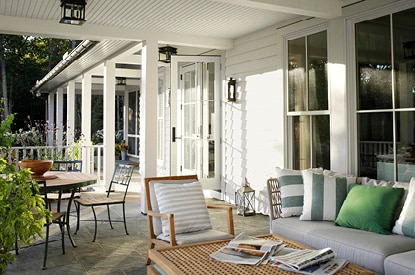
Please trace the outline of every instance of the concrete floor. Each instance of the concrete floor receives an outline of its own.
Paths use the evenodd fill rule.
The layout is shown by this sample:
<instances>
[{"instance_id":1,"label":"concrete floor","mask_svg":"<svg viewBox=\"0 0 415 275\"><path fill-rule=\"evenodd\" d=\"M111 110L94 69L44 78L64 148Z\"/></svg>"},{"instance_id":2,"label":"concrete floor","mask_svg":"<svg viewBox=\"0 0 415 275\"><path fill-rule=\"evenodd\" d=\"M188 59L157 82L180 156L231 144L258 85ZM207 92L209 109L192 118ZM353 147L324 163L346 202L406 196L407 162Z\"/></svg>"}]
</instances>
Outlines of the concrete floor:
<instances>
[{"instance_id":1,"label":"concrete floor","mask_svg":"<svg viewBox=\"0 0 415 275\"><path fill-rule=\"evenodd\" d=\"M140 203L141 194L139 181L138 177L132 181L126 205L127 225L129 235L125 234L123 223L113 223L114 229L112 230L107 222L102 221L107 218L106 213L106 207L97 208L98 219L102 219L98 224L97 242L92 242L94 231L94 221L82 221L77 235L73 234L77 247L72 246L65 231L65 244L66 252L63 256L60 243L58 225L51 226L51 236L58 241L50 242L46 270L42 270L42 265L45 245L41 244L21 249L16 257L16 262L7 267L7 275L18 274L112 274L146 274L147 236L147 217L141 214ZM236 214L234 209L234 222L236 235L242 232L254 235L265 234L269 233L269 216L259 215L243 217ZM226 219L222 212L209 210L211 215L211 221L215 229L226 228ZM112 219L122 220L122 208L114 205L111 209ZM88 208L82 208L81 215L82 219L92 219L92 211ZM88 192L82 195L101 195L100 187L96 187L94 192ZM76 222L73 217L71 221L72 231L75 232ZM223 202L209 199L208 203L225 203Z\"/></svg>"}]
</instances>

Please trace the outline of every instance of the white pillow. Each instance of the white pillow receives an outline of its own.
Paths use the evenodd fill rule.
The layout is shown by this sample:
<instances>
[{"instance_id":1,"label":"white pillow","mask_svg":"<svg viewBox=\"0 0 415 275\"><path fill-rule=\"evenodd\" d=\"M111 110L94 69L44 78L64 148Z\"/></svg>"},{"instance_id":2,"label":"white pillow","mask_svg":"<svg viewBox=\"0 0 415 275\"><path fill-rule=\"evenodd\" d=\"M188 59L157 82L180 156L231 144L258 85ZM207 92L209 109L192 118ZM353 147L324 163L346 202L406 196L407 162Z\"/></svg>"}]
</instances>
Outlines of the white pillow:
<instances>
[{"instance_id":1,"label":"white pillow","mask_svg":"<svg viewBox=\"0 0 415 275\"><path fill-rule=\"evenodd\" d=\"M160 213L174 213L174 218L175 228L176 234L212 229L206 204L201 184L200 182L195 182L191 183L175 184L154 183L154 189L157 200ZM169 236L170 233L167 219L162 219L162 231L164 236Z\"/></svg>"},{"instance_id":2,"label":"white pillow","mask_svg":"<svg viewBox=\"0 0 415 275\"><path fill-rule=\"evenodd\" d=\"M304 199L303 212L299 220L321 220L334 221L336 218L347 195L348 187L351 183L356 183L356 176L349 177L331 176L319 174L304 170L302 172L304 184Z\"/></svg>"},{"instance_id":3,"label":"white pillow","mask_svg":"<svg viewBox=\"0 0 415 275\"><path fill-rule=\"evenodd\" d=\"M414 197L415 191L415 177L412 177L409 184L409 188L404 205L398 220L396 221L395 225L392 230L392 232L398 234L413 237L415 237L415 195Z\"/></svg>"}]
</instances>

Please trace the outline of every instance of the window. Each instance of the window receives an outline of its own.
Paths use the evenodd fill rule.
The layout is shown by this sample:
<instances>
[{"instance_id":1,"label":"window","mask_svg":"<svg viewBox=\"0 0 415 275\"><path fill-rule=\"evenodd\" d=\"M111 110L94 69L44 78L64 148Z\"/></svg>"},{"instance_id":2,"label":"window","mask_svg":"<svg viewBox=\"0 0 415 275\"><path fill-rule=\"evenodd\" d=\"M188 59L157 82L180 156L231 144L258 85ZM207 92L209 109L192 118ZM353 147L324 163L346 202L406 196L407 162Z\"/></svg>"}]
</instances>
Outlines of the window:
<instances>
[{"instance_id":1,"label":"window","mask_svg":"<svg viewBox=\"0 0 415 275\"><path fill-rule=\"evenodd\" d=\"M355 27L357 85L356 89L359 154L359 175L386 180L409 181L415 174L415 67L415 23L413 19L415 15L415 7L408 10L357 23Z\"/></svg>"},{"instance_id":2,"label":"window","mask_svg":"<svg viewBox=\"0 0 415 275\"><path fill-rule=\"evenodd\" d=\"M290 128L290 136L291 164L293 169L303 169L313 167L322 167L328 169L330 168L330 121L328 109L327 49L327 31L322 31L317 33L294 39L288 41L288 124Z\"/></svg>"}]
</instances>

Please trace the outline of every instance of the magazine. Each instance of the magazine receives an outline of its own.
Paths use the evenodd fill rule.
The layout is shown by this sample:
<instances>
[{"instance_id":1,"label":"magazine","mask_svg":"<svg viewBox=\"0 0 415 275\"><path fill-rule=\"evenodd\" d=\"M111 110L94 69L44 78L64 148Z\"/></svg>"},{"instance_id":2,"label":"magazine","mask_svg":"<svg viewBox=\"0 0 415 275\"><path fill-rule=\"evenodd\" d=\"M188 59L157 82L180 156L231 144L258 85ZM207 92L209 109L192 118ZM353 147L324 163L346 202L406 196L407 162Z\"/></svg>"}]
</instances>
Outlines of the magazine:
<instances>
[{"instance_id":1,"label":"magazine","mask_svg":"<svg viewBox=\"0 0 415 275\"><path fill-rule=\"evenodd\" d=\"M333 274L344 267L347 263L347 260L341 259L336 259L336 253L330 248L326 248L318 250L309 250L311 249L300 250L285 248L278 253L278 254L271 258L271 261L277 266L282 269L286 270L293 271L304 274Z\"/></svg>"},{"instance_id":2,"label":"magazine","mask_svg":"<svg viewBox=\"0 0 415 275\"><path fill-rule=\"evenodd\" d=\"M229 242L226 246L215 252L210 255L211 259L224 262L230 263L241 264L245 264L257 266L263 263L267 263L272 255L273 255L285 246L282 241L269 240L261 238L254 237L241 233L235 238Z\"/></svg>"}]
</instances>

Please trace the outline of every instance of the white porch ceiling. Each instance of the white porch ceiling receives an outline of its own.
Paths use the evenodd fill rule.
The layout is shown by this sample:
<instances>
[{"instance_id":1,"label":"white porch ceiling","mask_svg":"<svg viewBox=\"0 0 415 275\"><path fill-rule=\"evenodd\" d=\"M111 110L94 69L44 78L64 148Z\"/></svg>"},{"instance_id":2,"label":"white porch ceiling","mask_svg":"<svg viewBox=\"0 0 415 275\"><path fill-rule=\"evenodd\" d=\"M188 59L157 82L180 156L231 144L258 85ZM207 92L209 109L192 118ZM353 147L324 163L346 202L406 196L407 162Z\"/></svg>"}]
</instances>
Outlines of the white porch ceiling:
<instances>
[{"instance_id":1,"label":"white porch ceiling","mask_svg":"<svg viewBox=\"0 0 415 275\"><path fill-rule=\"evenodd\" d=\"M101 41L92 50L68 67L66 71L55 77L50 87L58 85L62 79L74 79L82 73L98 65L108 58L115 56L135 46L144 40L155 40L162 44L210 49L232 49L234 39L267 27L278 27L295 21L299 18L317 17L326 18L333 18L341 15L342 6L358 0L252 0L103 0L87 0L86 11L86 23L81 26L75 26L60 24L60 0L0 0L0 33L30 35L71 39Z\"/></svg>"}]
</instances>

